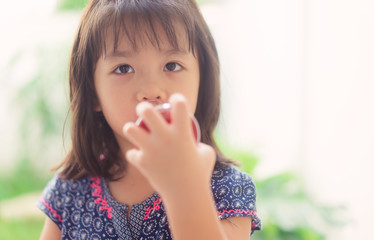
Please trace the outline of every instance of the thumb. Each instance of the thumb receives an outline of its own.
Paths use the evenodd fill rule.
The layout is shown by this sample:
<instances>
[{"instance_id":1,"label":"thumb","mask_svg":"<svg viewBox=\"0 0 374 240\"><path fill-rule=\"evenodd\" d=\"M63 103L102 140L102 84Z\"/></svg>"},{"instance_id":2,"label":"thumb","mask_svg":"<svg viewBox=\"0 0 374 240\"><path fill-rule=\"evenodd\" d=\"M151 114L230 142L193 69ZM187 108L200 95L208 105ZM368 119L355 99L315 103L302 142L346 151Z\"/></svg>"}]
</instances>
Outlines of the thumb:
<instances>
[{"instance_id":1,"label":"thumb","mask_svg":"<svg viewBox=\"0 0 374 240\"><path fill-rule=\"evenodd\" d=\"M214 149L209 145L203 143L199 143L197 148L200 156L201 156L203 161L207 166L212 172L215 164L216 157L216 153Z\"/></svg>"},{"instance_id":2,"label":"thumb","mask_svg":"<svg viewBox=\"0 0 374 240\"><path fill-rule=\"evenodd\" d=\"M131 149L126 152L126 158L129 163L133 165L137 168L141 167L140 166L140 162L141 156L142 155L141 151L140 151L136 149Z\"/></svg>"}]
</instances>

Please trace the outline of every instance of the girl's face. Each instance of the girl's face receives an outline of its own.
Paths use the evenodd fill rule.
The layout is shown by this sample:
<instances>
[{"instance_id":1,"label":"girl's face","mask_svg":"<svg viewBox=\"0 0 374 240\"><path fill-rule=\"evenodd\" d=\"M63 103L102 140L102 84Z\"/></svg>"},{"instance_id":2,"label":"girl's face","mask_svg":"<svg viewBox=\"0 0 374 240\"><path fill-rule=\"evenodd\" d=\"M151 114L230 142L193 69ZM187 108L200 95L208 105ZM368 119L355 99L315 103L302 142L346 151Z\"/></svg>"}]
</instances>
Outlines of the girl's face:
<instances>
[{"instance_id":1,"label":"girl's face","mask_svg":"<svg viewBox=\"0 0 374 240\"><path fill-rule=\"evenodd\" d=\"M137 118L135 110L137 104L143 101L148 101L156 105L162 103L167 102L170 96L174 93L180 93L184 95L188 101L190 114L195 112L197 102L199 85L199 68L198 61L191 51L189 51L188 44L184 31L177 31L177 36L180 49L176 49L171 46L166 36L161 34L159 38L160 47L155 46L147 40L135 50L124 35L120 38L116 52L113 51L113 36L108 36L105 42L109 43L106 48L107 52L100 57L96 65L94 76L94 80L98 101L94 110L103 112L105 118L112 129L118 142L121 147L129 147L128 142L122 134L122 129L125 123L130 121L135 122Z\"/></svg>"}]
</instances>

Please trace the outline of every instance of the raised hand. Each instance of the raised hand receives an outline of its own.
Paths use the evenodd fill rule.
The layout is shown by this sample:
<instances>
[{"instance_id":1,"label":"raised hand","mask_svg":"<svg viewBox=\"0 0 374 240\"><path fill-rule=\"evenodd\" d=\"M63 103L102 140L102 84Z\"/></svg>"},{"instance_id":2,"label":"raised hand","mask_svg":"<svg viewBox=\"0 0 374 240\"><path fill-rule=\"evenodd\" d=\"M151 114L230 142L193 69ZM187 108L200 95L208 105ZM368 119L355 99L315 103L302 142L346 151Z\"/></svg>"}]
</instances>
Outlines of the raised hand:
<instances>
[{"instance_id":1,"label":"raised hand","mask_svg":"<svg viewBox=\"0 0 374 240\"><path fill-rule=\"evenodd\" d=\"M208 187L210 183L210 179L215 161L215 152L212 147L202 143L197 143L193 133L190 115L187 105L186 99L180 94L175 94L170 97L169 102L171 106L171 123L168 123L162 116L150 103L144 102L137 105L137 115L142 118L146 125L149 131L137 126L133 123L126 123L123 129L124 134L137 148L126 151L126 157L129 163L137 167L142 174L146 177L154 188L162 197L171 196L177 194L187 194L202 186Z\"/></svg>"}]
</instances>

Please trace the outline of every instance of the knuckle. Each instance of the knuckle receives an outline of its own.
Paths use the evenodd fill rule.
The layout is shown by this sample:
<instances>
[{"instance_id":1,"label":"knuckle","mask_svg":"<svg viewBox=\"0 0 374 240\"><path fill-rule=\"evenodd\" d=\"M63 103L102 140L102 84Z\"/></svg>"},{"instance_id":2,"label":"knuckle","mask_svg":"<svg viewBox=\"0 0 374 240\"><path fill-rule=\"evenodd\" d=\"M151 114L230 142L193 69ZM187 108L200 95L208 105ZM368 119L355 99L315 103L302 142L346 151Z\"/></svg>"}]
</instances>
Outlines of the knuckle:
<instances>
[{"instance_id":1,"label":"knuckle","mask_svg":"<svg viewBox=\"0 0 374 240\"><path fill-rule=\"evenodd\" d=\"M148 106L147 106L143 108L142 111L143 115L148 116L153 113L153 111L152 107Z\"/></svg>"},{"instance_id":2,"label":"knuckle","mask_svg":"<svg viewBox=\"0 0 374 240\"><path fill-rule=\"evenodd\" d=\"M175 103L175 107L181 110L185 110L187 109L187 105L185 100L180 100Z\"/></svg>"}]
</instances>

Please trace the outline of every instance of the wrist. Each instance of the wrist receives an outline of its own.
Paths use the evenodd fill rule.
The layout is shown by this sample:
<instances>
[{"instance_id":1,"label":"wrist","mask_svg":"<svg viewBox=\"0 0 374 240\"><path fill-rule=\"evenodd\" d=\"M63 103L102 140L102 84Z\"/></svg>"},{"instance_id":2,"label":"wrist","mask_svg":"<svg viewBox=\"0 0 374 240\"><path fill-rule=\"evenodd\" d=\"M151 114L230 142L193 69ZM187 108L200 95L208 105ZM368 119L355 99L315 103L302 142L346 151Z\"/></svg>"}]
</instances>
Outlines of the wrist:
<instances>
[{"instance_id":1,"label":"wrist","mask_svg":"<svg viewBox=\"0 0 374 240\"><path fill-rule=\"evenodd\" d=\"M199 196L212 197L210 182L211 181L199 181L195 178L193 182L189 180L191 179L184 181L182 181L179 183L175 183L174 182L173 187L170 188L160 189L159 193L164 200L171 201L184 201L184 199L190 199L190 198Z\"/></svg>"},{"instance_id":2,"label":"wrist","mask_svg":"<svg viewBox=\"0 0 374 240\"><path fill-rule=\"evenodd\" d=\"M205 186L196 187L193 191L188 190L181 192L178 194L167 194L163 200L171 230L176 239L217 239L226 239L217 216L217 212L212 192L209 185Z\"/></svg>"},{"instance_id":3,"label":"wrist","mask_svg":"<svg viewBox=\"0 0 374 240\"><path fill-rule=\"evenodd\" d=\"M211 189L209 184L190 185L184 184L184 185L173 191L169 191L164 193L160 193L160 194L164 201L166 206L180 206L189 205L189 206L202 203L200 202L206 200L208 200L204 202L208 202L210 203L214 201Z\"/></svg>"}]
</instances>

